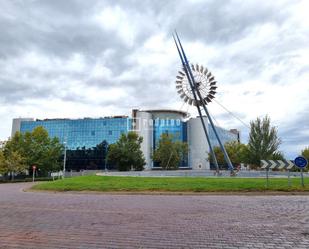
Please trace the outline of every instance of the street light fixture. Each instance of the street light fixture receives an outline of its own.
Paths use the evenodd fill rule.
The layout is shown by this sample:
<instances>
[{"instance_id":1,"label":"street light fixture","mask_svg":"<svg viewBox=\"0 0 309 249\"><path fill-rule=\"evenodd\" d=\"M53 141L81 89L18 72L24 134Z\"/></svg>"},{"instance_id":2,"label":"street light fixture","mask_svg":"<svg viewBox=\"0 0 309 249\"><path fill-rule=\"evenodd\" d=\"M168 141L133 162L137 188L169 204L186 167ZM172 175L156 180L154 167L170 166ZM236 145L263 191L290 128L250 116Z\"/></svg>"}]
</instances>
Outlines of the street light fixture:
<instances>
[{"instance_id":1,"label":"street light fixture","mask_svg":"<svg viewBox=\"0 0 309 249\"><path fill-rule=\"evenodd\" d=\"M104 164L105 172L107 172L107 147L106 145L104 149L105 151L105 157Z\"/></svg>"}]
</instances>

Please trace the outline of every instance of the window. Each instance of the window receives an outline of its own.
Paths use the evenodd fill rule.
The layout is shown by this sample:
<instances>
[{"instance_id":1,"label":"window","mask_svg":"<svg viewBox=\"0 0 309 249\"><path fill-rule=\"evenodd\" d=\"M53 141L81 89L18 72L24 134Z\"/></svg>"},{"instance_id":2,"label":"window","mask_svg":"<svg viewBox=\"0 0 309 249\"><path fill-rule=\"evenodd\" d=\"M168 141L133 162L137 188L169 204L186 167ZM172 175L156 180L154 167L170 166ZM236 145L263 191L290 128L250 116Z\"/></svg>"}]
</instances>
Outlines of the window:
<instances>
[{"instance_id":1,"label":"window","mask_svg":"<svg viewBox=\"0 0 309 249\"><path fill-rule=\"evenodd\" d=\"M112 131L110 129L108 132L108 135L112 135Z\"/></svg>"}]
</instances>

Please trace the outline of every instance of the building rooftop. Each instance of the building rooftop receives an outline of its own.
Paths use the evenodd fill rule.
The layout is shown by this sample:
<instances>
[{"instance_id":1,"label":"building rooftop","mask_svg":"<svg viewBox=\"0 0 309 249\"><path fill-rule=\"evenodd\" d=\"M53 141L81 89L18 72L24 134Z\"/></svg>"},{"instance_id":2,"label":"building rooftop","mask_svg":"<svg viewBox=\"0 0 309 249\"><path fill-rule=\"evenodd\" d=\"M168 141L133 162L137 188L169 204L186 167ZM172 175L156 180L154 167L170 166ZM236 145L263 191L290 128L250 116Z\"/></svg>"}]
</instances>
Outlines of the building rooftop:
<instances>
[{"instance_id":1,"label":"building rooftop","mask_svg":"<svg viewBox=\"0 0 309 249\"><path fill-rule=\"evenodd\" d=\"M149 110L145 109L147 110L139 110L142 111L153 113L173 113L182 115L184 117L189 117L189 113L184 111L171 109L147 109Z\"/></svg>"},{"instance_id":2,"label":"building rooftop","mask_svg":"<svg viewBox=\"0 0 309 249\"><path fill-rule=\"evenodd\" d=\"M117 116L113 116L99 117L95 118L97 117L92 117L76 118L53 118L39 119L34 120L36 121L55 121L60 120L58 121L69 120L89 120L100 119L104 119L121 118L128 118L128 116L123 115L119 115Z\"/></svg>"}]
</instances>

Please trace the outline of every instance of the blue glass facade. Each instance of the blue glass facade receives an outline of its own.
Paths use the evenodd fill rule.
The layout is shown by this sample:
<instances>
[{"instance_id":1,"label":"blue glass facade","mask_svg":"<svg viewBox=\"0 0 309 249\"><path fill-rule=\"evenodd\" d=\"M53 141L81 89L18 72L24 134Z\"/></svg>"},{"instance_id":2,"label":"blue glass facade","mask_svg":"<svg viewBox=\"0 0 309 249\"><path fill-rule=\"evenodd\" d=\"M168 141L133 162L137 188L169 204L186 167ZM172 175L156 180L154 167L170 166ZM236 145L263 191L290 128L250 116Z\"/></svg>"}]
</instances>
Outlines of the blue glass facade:
<instances>
[{"instance_id":1,"label":"blue glass facade","mask_svg":"<svg viewBox=\"0 0 309 249\"><path fill-rule=\"evenodd\" d=\"M13 119L12 134L17 131L25 132L30 131L39 126L45 127L51 137L58 137L61 143L66 142L67 149L72 150L85 147L86 149L95 147L105 140L109 144L116 143L121 134L133 130L143 137L143 142L141 148L145 157L147 169L155 168L159 166L158 164L153 162L151 156L153 152L157 147L162 134L167 134L172 135L172 140L177 141L188 142L190 149L188 154L179 165L181 167L187 167L195 169L205 168L209 168L209 164L206 159L204 147L207 148L205 142L202 137L204 134L199 118L186 119L187 114L179 111L167 110L157 110L141 111L135 110L132 114L132 118L124 116L119 116L102 118L66 119L54 119L36 120L23 118ZM240 139L236 129L230 131L217 127L217 131L223 143ZM208 129L212 146L218 146L218 142L210 125ZM143 126L141 125L132 126L132 120L138 120L142 121Z\"/></svg>"},{"instance_id":2,"label":"blue glass facade","mask_svg":"<svg viewBox=\"0 0 309 249\"><path fill-rule=\"evenodd\" d=\"M156 149L162 134L166 134L171 135L173 141L176 141L187 142L187 123L179 120L180 119L158 119L158 118L153 121L153 148ZM185 159L181 162L180 167L188 167L187 158L183 158ZM154 167L158 167L158 163L154 163Z\"/></svg>"},{"instance_id":3,"label":"blue glass facade","mask_svg":"<svg viewBox=\"0 0 309 249\"><path fill-rule=\"evenodd\" d=\"M154 140L153 143L153 147L156 148L162 134L167 134L172 136L173 141L179 141L186 142L187 140L187 123L179 120L167 119L157 119L153 121L154 132L153 136Z\"/></svg>"},{"instance_id":4,"label":"blue glass facade","mask_svg":"<svg viewBox=\"0 0 309 249\"><path fill-rule=\"evenodd\" d=\"M22 121L20 129L21 132L32 131L35 127L41 126L45 128L48 132L51 137L58 137L62 144L65 140L68 149L73 149L85 147L90 148L94 147L105 140L110 144L116 142L119 138L122 133L126 133L130 130L131 124L131 119L124 117L120 118L110 118L86 119L54 119L48 120L26 121Z\"/></svg>"},{"instance_id":5,"label":"blue glass facade","mask_svg":"<svg viewBox=\"0 0 309 249\"><path fill-rule=\"evenodd\" d=\"M219 127L216 127L216 130L220 138L222 143L225 144L226 142L237 141L238 139L238 138L237 134L235 134L229 131ZM208 124L208 130L210 141L213 147L218 146L219 146L219 144L217 140L214 132L210 124Z\"/></svg>"}]
</instances>

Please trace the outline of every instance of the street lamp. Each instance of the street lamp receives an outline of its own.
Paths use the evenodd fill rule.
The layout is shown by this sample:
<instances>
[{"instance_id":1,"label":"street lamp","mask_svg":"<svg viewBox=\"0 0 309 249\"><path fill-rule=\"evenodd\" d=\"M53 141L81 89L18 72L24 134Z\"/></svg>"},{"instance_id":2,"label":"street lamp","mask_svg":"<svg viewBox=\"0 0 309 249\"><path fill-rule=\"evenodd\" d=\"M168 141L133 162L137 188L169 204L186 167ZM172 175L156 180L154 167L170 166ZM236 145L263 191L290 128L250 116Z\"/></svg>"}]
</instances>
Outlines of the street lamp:
<instances>
[{"instance_id":1,"label":"street lamp","mask_svg":"<svg viewBox=\"0 0 309 249\"><path fill-rule=\"evenodd\" d=\"M105 172L107 172L107 147L106 144L104 149L105 151L105 157L104 164Z\"/></svg>"},{"instance_id":2,"label":"street lamp","mask_svg":"<svg viewBox=\"0 0 309 249\"><path fill-rule=\"evenodd\" d=\"M63 142L64 146L64 154L63 169L63 178L65 178L66 163L66 141Z\"/></svg>"}]
</instances>

